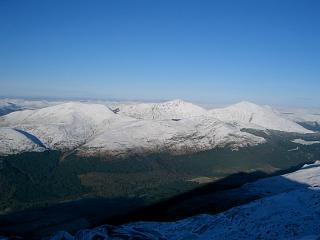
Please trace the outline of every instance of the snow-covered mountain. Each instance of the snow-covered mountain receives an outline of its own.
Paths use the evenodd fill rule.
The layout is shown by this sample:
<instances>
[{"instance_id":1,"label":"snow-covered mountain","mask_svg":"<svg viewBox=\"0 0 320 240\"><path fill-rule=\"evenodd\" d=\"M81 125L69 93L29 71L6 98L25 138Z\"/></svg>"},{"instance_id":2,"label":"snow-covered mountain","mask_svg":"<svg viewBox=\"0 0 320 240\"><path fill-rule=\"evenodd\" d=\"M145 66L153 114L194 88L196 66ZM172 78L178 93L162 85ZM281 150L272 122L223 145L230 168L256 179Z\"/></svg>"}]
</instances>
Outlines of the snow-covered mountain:
<instances>
[{"instance_id":1,"label":"snow-covered mountain","mask_svg":"<svg viewBox=\"0 0 320 240\"><path fill-rule=\"evenodd\" d=\"M9 128L23 132L30 141L24 143L32 145L21 148L19 141L10 141L11 150L0 152L0 154L4 154L21 152L27 149L33 149L32 143L41 143L42 147L55 150L77 150L80 154L89 155L101 154L110 155L124 155L134 153L145 153L166 151L175 154L200 151L227 146L233 149L237 149L241 147L252 146L263 143L266 139L240 130L244 128L271 129L289 132L295 132L306 133L310 132L294 122L284 118L279 114L270 108L244 102L220 109L215 109L208 111L191 103L184 102L180 99L168 102L153 104L136 104L120 105L119 111L112 110L104 104L69 102L34 110L17 111L0 117L0 127Z\"/></svg>"},{"instance_id":2,"label":"snow-covered mountain","mask_svg":"<svg viewBox=\"0 0 320 240\"><path fill-rule=\"evenodd\" d=\"M83 144L98 131L101 126L107 126L112 120L118 117L109 109L106 106L98 104L87 104L76 102L70 102L35 110L29 110L14 112L0 118L0 126L7 126L13 128L22 130L37 138L46 146L51 149L71 149Z\"/></svg>"},{"instance_id":3,"label":"snow-covered mountain","mask_svg":"<svg viewBox=\"0 0 320 240\"><path fill-rule=\"evenodd\" d=\"M139 119L158 120L163 120L180 119L198 116L206 114L206 110L198 106L191 103L180 100L172 100L174 101L169 101L161 103L147 103L129 104L125 104L119 105L119 112L125 115L135 118Z\"/></svg>"},{"instance_id":4,"label":"snow-covered mountain","mask_svg":"<svg viewBox=\"0 0 320 240\"><path fill-rule=\"evenodd\" d=\"M265 142L263 138L247 133L241 132L239 128L230 125L206 115L172 120L172 116L166 120L142 120L115 113L104 105L98 104L88 104L76 102L70 102L36 110L28 110L11 113L0 118L0 127L9 127L27 132L32 138L36 139L49 149L67 150L76 149L83 154L107 154L115 155L133 153L168 151L176 154L211 149L220 146L229 146L235 149L242 147L255 145ZM178 101L178 110L175 116L183 117L180 113L191 113L190 108L191 104ZM176 106L175 104L170 103L163 105ZM184 111L182 106L186 106ZM14 148L13 142L11 147ZM169 114L167 110L165 114Z\"/></svg>"},{"instance_id":5,"label":"snow-covered mountain","mask_svg":"<svg viewBox=\"0 0 320 240\"><path fill-rule=\"evenodd\" d=\"M73 236L66 232L59 232L50 237L51 240L58 240L65 239L69 240L92 239L100 238L105 239L173 239L177 240L181 239L212 239L216 240L229 239L280 239L309 239L314 240L319 239L320 235L320 190L319 186L320 180L320 167L319 162L311 165L307 166L296 172L280 176L268 178L242 186L253 195L260 199L215 215L200 215L174 222L135 222L119 226L104 225L91 230L89 229L79 231Z\"/></svg>"},{"instance_id":6,"label":"snow-covered mountain","mask_svg":"<svg viewBox=\"0 0 320 240\"><path fill-rule=\"evenodd\" d=\"M77 102L69 102L57 105L44 108L36 110L28 110L15 112L7 115L2 118L2 123L14 124L18 124L22 123L27 124L35 124L39 123L54 124L60 124L65 125L82 123L82 125L86 123L92 125L92 124L97 125L115 115L109 108L103 105L99 104L89 104Z\"/></svg>"},{"instance_id":7,"label":"snow-covered mountain","mask_svg":"<svg viewBox=\"0 0 320 240\"><path fill-rule=\"evenodd\" d=\"M224 122L228 122L239 125L244 128L269 129L273 130L277 130L287 132L308 133L313 132L304 128L298 124L290 120L285 118L279 113L273 109L269 107L265 106L260 106L250 102L241 102L236 104L229 106L225 108L220 108L209 110L209 114L214 117Z\"/></svg>"},{"instance_id":8,"label":"snow-covered mountain","mask_svg":"<svg viewBox=\"0 0 320 240\"><path fill-rule=\"evenodd\" d=\"M100 153L106 153L119 155L128 153L161 152L166 151L174 154L178 154L201 151L211 149L218 147L229 146L233 149L237 149L241 147L253 146L265 142L263 138L248 133L242 132L238 128L234 127L212 118L194 117L196 118L183 119L179 121L166 120L160 121L140 120L136 120L128 122L123 122L108 130L104 131L99 134L91 141L82 146L79 150L81 153L92 155Z\"/></svg>"}]
</instances>

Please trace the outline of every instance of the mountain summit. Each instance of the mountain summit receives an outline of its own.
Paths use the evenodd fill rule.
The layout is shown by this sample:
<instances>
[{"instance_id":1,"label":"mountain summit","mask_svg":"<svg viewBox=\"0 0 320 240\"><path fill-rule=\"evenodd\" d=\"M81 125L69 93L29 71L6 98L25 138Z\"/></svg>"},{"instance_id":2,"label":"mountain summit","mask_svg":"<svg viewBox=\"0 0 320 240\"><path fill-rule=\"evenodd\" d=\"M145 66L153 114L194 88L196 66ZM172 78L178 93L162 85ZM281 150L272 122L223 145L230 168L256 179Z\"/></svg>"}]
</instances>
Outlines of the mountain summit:
<instances>
[{"instance_id":1,"label":"mountain summit","mask_svg":"<svg viewBox=\"0 0 320 240\"><path fill-rule=\"evenodd\" d=\"M176 119L180 119L193 117L202 115L206 113L206 110L194 104L178 99L174 100L160 103L144 103L125 105L121 105L119 108L121 113L125 115L139 119L159 120Z\"/></svg>"},{"instance_id":2,"label":"mountain summit","mask_svg":"<svg viewBox=\"0 0 320 240\"><path fill-rule=\"evenodd\" d=\"M308 133L313 132L304 128L298 124L285 118L279 113L271 108L267 106L260 106L250 102L245 101L223 108L219 108L210 110L209 113L212 117L216 118L224 122L228 122L235 123L239 125L244 128L253 128L268 129L282 131L287 132Z\"/></svg>"}]
</instances>

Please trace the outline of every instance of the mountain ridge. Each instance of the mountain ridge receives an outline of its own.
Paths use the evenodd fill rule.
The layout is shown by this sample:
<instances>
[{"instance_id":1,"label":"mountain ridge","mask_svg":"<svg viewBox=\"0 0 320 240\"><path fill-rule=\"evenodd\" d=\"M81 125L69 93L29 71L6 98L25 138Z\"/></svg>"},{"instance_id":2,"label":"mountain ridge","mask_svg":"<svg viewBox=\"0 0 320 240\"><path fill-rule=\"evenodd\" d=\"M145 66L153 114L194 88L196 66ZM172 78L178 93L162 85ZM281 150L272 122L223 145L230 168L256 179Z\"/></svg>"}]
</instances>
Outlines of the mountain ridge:
<instances>
[{"instance_id":1,"label":"mountain ridge","mask_svg":"<svg viewBox=\"0 0 320 240\"><path fill-rule=\"evenodd\" d=\"M0 117L0 127L12 128L24 131L36 137L49 149L66 151L77 149L81 154L88 155L100 154L115 155L123 155L137 153L166 151L176 154L201 151L226 146L235 150L241 147L253 146L265 142L264 138L242 131L243 127L261 130L278 130L288 132L308 133L312 132L285 118L269 107L262 107L250 102L243 102L224 108L206 110L196 105L180 100L174 100L161 103L146 103L123 105L119 107L119 111L115 111L102 104L69 102L34 110L17 111ZM7 133L1 140L4 144L11 143L14 149L14 144ZM8 150L1 153L8 154ZM18 152L12 148L12 152ZM32 149L31 146L25 149ZM16 149L20 149L17 145Z\"/></svg>"}]
</instances>

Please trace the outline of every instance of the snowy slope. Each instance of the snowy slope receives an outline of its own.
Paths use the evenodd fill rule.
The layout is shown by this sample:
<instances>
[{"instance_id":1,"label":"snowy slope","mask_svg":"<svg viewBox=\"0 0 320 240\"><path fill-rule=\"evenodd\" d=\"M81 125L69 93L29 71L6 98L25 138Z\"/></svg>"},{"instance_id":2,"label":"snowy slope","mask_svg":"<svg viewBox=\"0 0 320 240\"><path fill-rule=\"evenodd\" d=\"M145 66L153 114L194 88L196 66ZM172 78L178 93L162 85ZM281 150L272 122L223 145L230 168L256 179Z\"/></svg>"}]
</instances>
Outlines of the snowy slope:
<instances>
[{"instance_id":1,"label":"snowy slope","mask_svg":"<svg viewBox=\"0 0 320 240\"><path fill-rule=\"evenodd\" d=\"M175 100L161 103L150 103L128 104L123 104L118 106L121 113L125 115L139 119L159 120L172 119L180 119L198 116L205 114L206 110L198 106L191 103L180 100Z\"/></svg>"},{"instance_id":2,"label":"snowy slope","mask_svg":"<svg viewBox=\"0 0 320 240\"><path fill-rule=\"evenodd\" d=\"M25 123L30 124L38 123L57 124L66 124L77 123L77 121L86 121L89 123L98 124L115 115L110 109L100 104L88 104L77 102L69 102L53 106L44 108L37 110L28 110L16 112L7 115L2 118L4 123L13 124Z\"/></svg>"},{"instance_id":3,"label":"snowy slope","mask_svg":"<svg viewBox=\"0 0 320 240\"><path fill-rule=\"evenodd\" d=\"M51 237L52 240L69 239L79 240L82 239L95 239L98 237L109 239L199 239L212 239L216 240L229 239L280 239L319 239L320 235L320 188L318 187L320 183L320 167L318 163L304 168L296 172L276 177L264 179L245 186L257 194L264 195L261 199L252 202L215 215L200 215L174 222L161 223L157 222L139 222L118 226L105 225L91 230L80 230L74 237L65 232L60 232Z\"/></svg>"},{"instance_id":4,"label":"snowy slope","mask_svg":"<svg viewBox=\"0 0 320 240\"><path fill-rule=\"evenodd\" d=\"M320 187L320 165L318 160L315 164L306 165L299 170L288 174L262 179L255 182L246 184L240 188L245 192L250 192L250 194L255 195L264 196L262 197L274 195L285 192L291 191L305 187Z\"/></svg>"},{"instance_id":5,"label":"snowy slope","mask_svg":"<svg viewBox=\"0 0 320 240\"><path fill-rule=\"evenodd\" d=\"M117 116L109 109L106 106L98 104L87 104L75 102L70 102L36 110L28 110L11 113L0 118L0 126L5 126L23 130L35 136L45 145L51 149L71 149L83 144L98 131L100 127L106 126L117 119Z\"/></svg>"},{"instance_id":6,"label":"snowy slope","mask_svg":"<svg viewBox=\"0 0 320 240\"><path fill-rule=\"evenodd\" d=\"M298 124L290 120L285 118L279 113L269 107L265 107L257 105L253 103L247 102L241 102L225 108L220 108L209 110L209 114L214 117L221 120L221 121L233 123L245 128L269 129L273 130L277 130L287 132L307 133L311 132Z\"/></svg>"},{"instance_id":7,"label":"snowy slope","mask_svg":"<svg viewBox=\"0 0 320 240\"><path fill-rule=\"evenodd\" d=\"M303 145L307 145L320 144L320 141L308 141L301 139L295 139L291 141L294 143L295 143Z\"/></svg>"},{"instance_id":8,"label":"snowy slope","mask_svg":"<svg viewBox=\"0 0 320 240\"><path fill-rule=\"evenodd\" d=\"M45 149L38 144L34 142L27 137L21 133L13 129L4 127L0 127L0 155L5 155L15 153L17 153L35 151L44 151Z\"/></svg>"},{"instance_id":9,"label":"snowy slope","mask_svg":"<svg viewBox=\"0 0 320 240\"><path fill-rule=\"evenodd\" d=\"M93 140L80 147L80 151L90 155L100 153L107 153L113 155L121 155L130 153L159 152L167 151L176 154L201 151L211 149L217 147L229 146L234 149L242 147L253 146L265 142L263 138L247 133L241 131L237 128L226 124L216 119L199 117L184 119L180 121L165 120L161 121L139 120L135 120L128 122L123 122L113 125L112 128L102 132L96 136Z\"/></svg>"}]
</instances>

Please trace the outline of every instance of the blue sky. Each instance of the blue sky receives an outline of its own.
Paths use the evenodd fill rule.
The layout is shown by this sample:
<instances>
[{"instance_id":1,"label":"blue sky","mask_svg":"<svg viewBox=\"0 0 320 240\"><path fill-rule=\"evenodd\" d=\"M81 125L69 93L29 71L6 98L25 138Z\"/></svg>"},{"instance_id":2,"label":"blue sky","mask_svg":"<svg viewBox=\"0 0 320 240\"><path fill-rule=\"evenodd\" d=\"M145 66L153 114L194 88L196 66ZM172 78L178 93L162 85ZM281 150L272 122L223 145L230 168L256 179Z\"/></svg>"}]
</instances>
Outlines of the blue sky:
<instances>
[{"instance_id":1,"label":"blue sky","mask_svg":"<svg viewBox=\"0 0 320 240\"><path fill-rule=\"evenodd\" d=\"M320 106L320 0L235 0L211 1L123 0L108 1L54 0L0 0L0 96L11 96L77 98L96 98L141 99L152 100L180 98L193 101L223 103L245 100L275 105Z\"/></svg>"}]
</instances>

